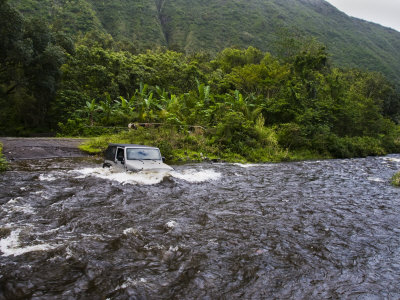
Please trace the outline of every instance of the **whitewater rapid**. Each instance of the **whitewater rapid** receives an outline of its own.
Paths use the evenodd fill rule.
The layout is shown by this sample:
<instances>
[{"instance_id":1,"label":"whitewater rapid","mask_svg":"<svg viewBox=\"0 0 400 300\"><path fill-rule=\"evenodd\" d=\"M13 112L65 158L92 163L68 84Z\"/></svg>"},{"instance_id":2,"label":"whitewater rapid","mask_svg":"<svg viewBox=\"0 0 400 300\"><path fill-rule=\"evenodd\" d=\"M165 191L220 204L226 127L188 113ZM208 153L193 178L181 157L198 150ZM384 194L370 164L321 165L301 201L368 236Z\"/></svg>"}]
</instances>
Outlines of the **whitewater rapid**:
<instances>
[{"instance_id":1,"label":"whitewater rapid","mask_svg":"<svg viewBox=\"0 0 400 300\"><path fill-rule=\"evenodd\" d=\"M180 172L176 171L169 171L157 170L134 172L126 172L116 171L111 168L84 168L71 171L69 172L81 174L76 178L85 178L91 176L114 181L124 184L131 184L152 185L160 183L166 178L170 176L179 179L192 183L199 183L213 180L217 180L221 178L221 173L217 172L213 169L204 169L200 170L192 169L187 169ZM44 180L49 180L49 177L44 177Z\"/></svg>"}]
</instances>

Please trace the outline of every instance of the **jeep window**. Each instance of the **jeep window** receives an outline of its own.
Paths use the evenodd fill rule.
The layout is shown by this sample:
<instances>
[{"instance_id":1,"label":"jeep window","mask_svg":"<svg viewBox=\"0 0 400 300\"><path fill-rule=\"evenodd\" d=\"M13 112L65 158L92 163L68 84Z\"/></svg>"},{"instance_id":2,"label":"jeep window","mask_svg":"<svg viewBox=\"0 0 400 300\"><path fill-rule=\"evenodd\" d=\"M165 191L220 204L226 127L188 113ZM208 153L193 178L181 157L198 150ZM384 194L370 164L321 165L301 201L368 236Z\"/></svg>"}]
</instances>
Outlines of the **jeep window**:
<instances>
[{"instance_id":1,"label":"jeep window","mask_svg":"<svg viewBox=\"0 0 400 300\"><path fill-rule=\"evenodd\" d=\"M123 161L124 159L124 149L122 148L118 148L117 153L117 160L119 161Z\"/></svg>"},{"instance_id":2,"label":"jeep window","mask_svg":"<svg viewBox=\"0 0 400 300\"><path fill-rule=\"evenodd\" d=\"M127 160L161 160L161 156L159 151L158 149L154 149L134 148L129 148L126 150L127 154Z\"/></svg>"}]
</instances>

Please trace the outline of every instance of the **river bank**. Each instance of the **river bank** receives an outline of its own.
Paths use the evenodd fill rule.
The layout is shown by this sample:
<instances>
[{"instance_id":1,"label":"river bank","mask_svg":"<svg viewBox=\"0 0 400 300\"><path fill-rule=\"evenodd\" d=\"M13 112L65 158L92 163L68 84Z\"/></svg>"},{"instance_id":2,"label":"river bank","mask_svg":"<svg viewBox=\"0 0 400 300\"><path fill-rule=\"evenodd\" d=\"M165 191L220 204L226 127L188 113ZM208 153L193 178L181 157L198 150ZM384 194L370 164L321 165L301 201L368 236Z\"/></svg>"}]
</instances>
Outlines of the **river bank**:
<instances>
[{"instance_id":1,"label":"river bank","mask_svg":"<svg viewBox=\"0 0 400 300\"><path fill-rule=\"evenodd\" d=\"M247 144L239 139L237 140L231 136L229 132L225 133L226 139L231 138L229 143L223 140L218 140L216 136L209 133L199 132L193 132L168 128L140 128L133 130L125 131L112 135L104 135L91 138L84 142L80 147L81 150L92 154L99 154L103 152L109 143L119 143L149 145L158 147L168 164L187 163L209 161L219 161L237 163L254 163L277 162L332 158L329 153L321 154L314 151L306 150L298 150L294 151L283 148L279 145L274 133L270 132L265 138L263 143L253 143L250 139Z\"/></svg>"},{"instance_id":2,"label":"river bank","mask_svg":"<svg viewBox=\"0 0 400 300\"><path fill-rule=\"evenodd\" d=\"M382 156L391 153L398 153L399 148L398 141L393 149L384 147L384 142L367 137L357 137L338 139L333 138L328 141L322 139L314 142L320 146L296 147L292 146L296 141L296 136L282 144L275 130L270 128L263 128L259 133L262 137L258 142L251 134L247 135L243 133L224 130L211 129L200 131L192 131L169 127L140 127L136 129L124 131L112 135L108 134L90 138L79 149L92 154L98 154L105 150L109 143L143 144L158 147L168 163L172 164L177 163L199 162L211 160L216 161L247 163L259 163L341 158L351 158L373 156Z\"/></svg>"},{"instance_id":3,"label":"river bank","mask_svg":"<svg viewBox=\"0 0 400 300\"><path fill-rule=\"evenodd\" d=\"M195 163L211 161L218 162L245 163L258 163L275 162L298 161L322 159L332 159L333 157L327 153L323 154L306 150L298 150L294 151L287 149L283 149L275 143L248 150L252 152L245 156L238 153L229 148L219 147L211 143L203 134L189 133L183 133L175 131L163 132L156 128L148 128L131 131L128 131L113 135L104 135L99 137L85 138L69 138L65 137L51 138L38 138L0 137L0 151L3 155L2 159L0 158L0 169L5 169L9 161L37 159L62 158L85 157L92 155L101 155L109 143L121 143L150 145L159 147L163 155L169 164ZM381 155L389 153L378 153ZM379 154L369 154L375 156Z\"/></svg>"}]
</instances>

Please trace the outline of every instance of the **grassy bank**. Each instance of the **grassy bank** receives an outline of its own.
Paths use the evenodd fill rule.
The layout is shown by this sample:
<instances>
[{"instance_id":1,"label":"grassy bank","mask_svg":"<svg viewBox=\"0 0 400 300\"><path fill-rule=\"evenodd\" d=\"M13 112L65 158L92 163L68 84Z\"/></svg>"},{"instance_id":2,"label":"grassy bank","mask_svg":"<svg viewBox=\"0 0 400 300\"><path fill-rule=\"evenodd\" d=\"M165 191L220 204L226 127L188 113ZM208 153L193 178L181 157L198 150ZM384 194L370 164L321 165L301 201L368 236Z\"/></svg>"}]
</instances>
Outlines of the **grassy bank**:
<instances>
[{"instance_id":1,"label":"grassy bank","mask_svg":"<svg viewBox=\"0 0 400 300\"><path fill-rule=\"evenodd\" d=\"M140 128L133 130L123 132L113 135L105 135L98 137L92 138L87 142L80 146L80 149L88 153L95 154L101 154L106 148L109 143L116 143L139 144L154 146L160 148L162 154L168 163L197 162L212 160L232 162L274 162L320 158L331 158L309 151L300 151L294 152L281 148L278 144L274 132L263 132L264 137L262 143L257 143L251 146L251 142L247 143L240 142L234 147L235 143L224 143L224 140L217 139L216 136L206 132L179 130L175 128L162 127L160 128Z\"/></svg>"},{"instance_id":2,"label":"grassy bank","mask_svg":"<svg viewBox=\"0 0 400 300\"><path fill-rule=\"evenodd\" d=\"M8 167L8 163L3 154L2 155L3 146L1 142L0 144L0 172L2 172L6 171Z\"/></svg>"}]
</instances>

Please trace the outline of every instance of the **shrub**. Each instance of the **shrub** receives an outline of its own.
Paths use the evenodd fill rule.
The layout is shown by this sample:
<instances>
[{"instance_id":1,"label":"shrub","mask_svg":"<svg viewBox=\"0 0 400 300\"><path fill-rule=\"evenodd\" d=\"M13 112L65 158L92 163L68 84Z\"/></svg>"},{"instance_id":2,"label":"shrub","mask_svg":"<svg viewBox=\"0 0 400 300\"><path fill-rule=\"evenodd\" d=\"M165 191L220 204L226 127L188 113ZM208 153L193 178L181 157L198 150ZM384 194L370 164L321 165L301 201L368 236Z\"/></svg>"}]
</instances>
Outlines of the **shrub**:
<instances>
[{"instance_id":1,"label":"shrub","mask_svg":"<svg viewBox=\"0 0 400 300\"><path fill-rule=\"evenodd\" d=\"M171 161L172 160L174 156L173 153L173 149L171 145L168 141L162 140L164 141L160 141L156 146L160 149L161 154L164 156L167 161Z\"/></svg>"},{"instance_id":2,"label":"shrub","mask_svg":"<svg viewBox=\"0 0 400 300\"><path fill-rule=\"evenodd\" d=\"M8 163L6 159L2 153L2 150L3 146L0 142L0 172L2 172L6 171L8 167Z\"/></svg>"},{"instance_id":3,"label":"shrub","mask_svg":"<svg viewBox=\"0 0 400 300\"><path fill-rule=\"evenodd\" d=\"M350 149L349 148L349 144L348 139L344 138L341 138L334 134L331 134L327 139L328 146L327 148L328 152L333 156L331 157L340 158L348 158L352 157L352 153Z\"/></svg>"},{"instance_id":4,"label":"shrub","mask_svg":"<svg viewBox=\"0 0 400 300\"><path fill-rule=\"evenodd\" d=\"M394 175L393 176L391 181L392 185L397 186L395 187L400 187L400 172L399 172Z\"/></svg>"},{"instance_id":5,"label":"shrub","mask_svg":"<svg viewBox=\"0 0 400 300\"><path fill-rule=\"evenodd\" d=\"M386 152L382 145L380 140L372 137L345 137L341 138L331 134L328 146L329 151L333 157L340 158L361 157L381 155L384 155Z\"/></svg>"},{"instance_id":6,"label":"shrub","mask_svg":"<svg viewBox=\"0 0 400 300\"><path fill-rule=\"evenodd\" d=\"M125 129L113 127L89 126L83 119L78 118L73 120L69 119L64 123L57 123L60 129L58 135L59 136L69 136L78 137L76 136L85 137L91 137L100 136L106 134L112 134L120 131Z\"/></svg>"},{"instance_id":7,"label":"shrub","mask_svg":"<svg viewBox=\"0 0 400 300\"><path fill-rule=\"evenodd\" d=\"M259 146L259 144L257 140L258 136L257 132L250 121L247 120L242 113L238 112L230 112L222 119L221 123L217 126L215 134L215 142L219 143L222 147L226 149L230 149L234 152L241 154L245 154L246 152L245 148L251 147L251 148Z\"/></svg>"},{"instance_id":8,"label":"shrub","mask_svg":"<svg viewBox=\"0 0 400 300\"><path fill-rule=\"evenodd\" d=\"M286 123L280 125L277 133L279 144L285 148L291 148L295 149L308 148L310 147L310 143L307 139L306 135L302 127L295 123Z\"/></svg>"}]
</instances>

